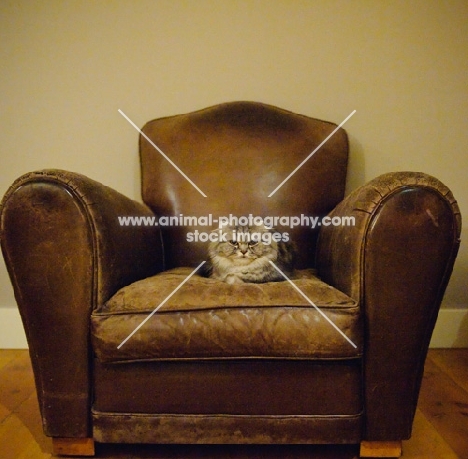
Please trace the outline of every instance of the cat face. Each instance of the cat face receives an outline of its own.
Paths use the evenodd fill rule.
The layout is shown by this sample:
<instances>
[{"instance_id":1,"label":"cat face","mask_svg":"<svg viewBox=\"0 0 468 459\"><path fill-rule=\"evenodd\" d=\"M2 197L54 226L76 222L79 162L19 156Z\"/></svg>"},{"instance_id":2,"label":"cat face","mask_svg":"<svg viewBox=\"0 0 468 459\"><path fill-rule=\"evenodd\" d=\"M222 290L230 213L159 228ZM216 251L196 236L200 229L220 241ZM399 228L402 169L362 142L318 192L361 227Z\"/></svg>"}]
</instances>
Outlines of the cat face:
<instances>
[{"instance_id":1,"label":"cat face","mask_svg":"<svg viewBox=\"0 0 468 459\"><path fill-rule=\"evenodd\" d=\"M276 230L264 227L254 226L255 227L237 226L235 227L224 227L213 231L218 233L215 242L211 242L208 247L209 262L207 266L210 277L218 279L231 284L237 283L252 282L258 283L284 280L282 274L269 262L271 261L287 274L293 271L294 248L285 237L287 234L280 235Z\"/></svg>"},{"instance_id":2,"label":"cat face","mask_svg":"<svg viewBox=\"0 0 468 459\"><path fill-rule=\"evenodd\" d=\"M247 265L260 258L266 258L275 261L277 257L277 251L278 247L277 243L272 236L274 231L263 227L253 227L237 226L235 227L227 227L216 230L219 235L218 241L210 243L209 248L209 254L211 258L221 257L238 266Z\"/></svg>"}]
</instances>

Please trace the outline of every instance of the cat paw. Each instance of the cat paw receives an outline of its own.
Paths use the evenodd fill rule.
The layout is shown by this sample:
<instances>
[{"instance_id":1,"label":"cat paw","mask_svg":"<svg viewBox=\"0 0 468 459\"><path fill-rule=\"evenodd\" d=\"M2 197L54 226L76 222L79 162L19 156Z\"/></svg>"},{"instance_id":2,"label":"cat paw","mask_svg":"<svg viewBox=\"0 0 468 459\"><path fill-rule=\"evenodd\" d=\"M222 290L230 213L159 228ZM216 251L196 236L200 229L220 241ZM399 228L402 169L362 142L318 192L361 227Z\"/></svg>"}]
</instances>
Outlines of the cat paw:
<instances>
[{"instance_id":1,"label":"cat paw","mask_svg":"<svg viewBox=\"0 0 468 459\"><path fill-rule=\"evenodd\" d=\"M243 284L244 282L243 280L236 275L234 274L229 274L225 277L224 281L229 284Z\"/></svg>"}]
</instances>

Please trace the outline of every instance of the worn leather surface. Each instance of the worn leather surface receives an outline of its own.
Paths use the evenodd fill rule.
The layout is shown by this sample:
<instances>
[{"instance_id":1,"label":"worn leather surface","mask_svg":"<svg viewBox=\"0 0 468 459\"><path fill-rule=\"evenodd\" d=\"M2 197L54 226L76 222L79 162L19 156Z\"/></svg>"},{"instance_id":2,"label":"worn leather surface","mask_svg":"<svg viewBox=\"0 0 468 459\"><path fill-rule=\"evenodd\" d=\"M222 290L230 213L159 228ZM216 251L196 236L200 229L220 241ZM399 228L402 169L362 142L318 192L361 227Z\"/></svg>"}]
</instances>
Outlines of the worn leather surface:
<instances>
[{"instance_id":1,"label":"worn leather surface","mask_svg":"<svg viewBox=\"0 0 468 459\"><path fill-rule=\"evenodd\" d=\"M347 168L348 144L346 132L341 128L271 197L267 197L337 126L331 123L295 114L272 106L249 102L235 102L218 105L197 112L150 121L142 130L208 197L203 197L145 138L140 137L143 200L159 215L178 215L203 216L210 213L214 216L276 216L325 215L343 198ZM205 244L186 241L186 233L206 228L188 226L167 228L163 230L168 267L195 266L206 258ZM300 248L298 255L298 268L313 267L317 232L305 227L287 228L279 227L279 231L287 230Z\"/></svg>"},{"instance_id":2,"label":"worn leather surface","mask_svg":"<svg viewBox=\"0 0 468 459\"><path fill-rule=\"evenodd\" d=\"M1 238L2 248L27 336L45 432L49 435L67 437L90 435L90 388L89 358L92 354L89 338L89 320L92 309L105 301L121 287L138 279L153 274L163 267L158 229L144 228L135 231L117 225L117 216L123 214L152 215L148 208L123 196L115 191L81 175L55 170L46 170L23 175L13 184L3 199L1 213Z\"/></svg>"},{"instance_id":3,"label":"worn leather surface","mask_svg":"<svg viewBox=\"0 0 468 459\"><path fill-rule=\"evenodd\" d=\"M359 415L362 411L362 368L360 359L317 361L305 360L261 359L220 359L205 361L136 362L115 364L103 364L96 358L94 368L95 388L93 410L101 412L124 413L210 414L255 415L318 415L322 416L345 415ZM118 390L114 389L118 380Z\"/></svg>"},{"instance_id":4,"label":"worn leather surface","mask_svg":"<svg viewBox=\"0 0 468 459\"><path fill-rule=\"evenodd\" d=\"M322 228L318 250L317 265L320 276L326 281L362 302L365 320L364 377L366 415L364 438L370 440L397 440L409 438L417 402L426 354L442 298L450 275L460 242L461 218L458 206L450 190L438 180L424 173L401 172L382 175L354 192L335 209L332 215L354 215L357 223L353 228L335 227Z\"/></svg>"},{"instance_id":5,"label":"worn leather surface","mask_svg":"<svg viewBox=\"0 0 468 459\"><path fill-rule=\"evenodd\" d=\"M322 315L286 281L260 284L230 285L217 280L194 275L119 349L120 344L185 280L192 270L185 268L165 272L123 288L104 305L92 314L92 339L94 351L100 360L106 362L133 360L255 357L260 358L273 357L323 359L355 358L362 355L362 325L359 306L357 302L316 278L310 271L303 271L297 274L295 285L320 309ZM352 341L355 347L335 329L333 324Z\"/></svg>"},{"instance_id":6,"label":"worn leather surface","mask_svg":"<svg viewBox=\"0 0 468 459\"><path fill-rule=\"evenodd\" d=\"M272 416L212 415L131 414L107 413L93 412L93 435L96 440L102 442L129 443L206 444L345 444L359 443L361 436L361 416Z\"/></svg>"},{"instance_id":7,"label":"worn leather surface","mask_svg":"<svg viewBox=\"0 0 468 459\"><path fill-rule=\"evenodd\" d=\"M314 307L286 281L261 283L228 284L217 279L209 278L194 274L164 305L159 311L166 312L216 309L246 307L291 307L295 306ZM95 314L138 313L150 313L172 293L194 271L190 268L181 267L165 271L158 274L138 281L122 288L105 303L96 310ZM316 305L321 308L346 310L358 308L357 301L322 281L315 275L314 270L297 270L290 278L297 287Z\"/></svg>"}]
</instances>

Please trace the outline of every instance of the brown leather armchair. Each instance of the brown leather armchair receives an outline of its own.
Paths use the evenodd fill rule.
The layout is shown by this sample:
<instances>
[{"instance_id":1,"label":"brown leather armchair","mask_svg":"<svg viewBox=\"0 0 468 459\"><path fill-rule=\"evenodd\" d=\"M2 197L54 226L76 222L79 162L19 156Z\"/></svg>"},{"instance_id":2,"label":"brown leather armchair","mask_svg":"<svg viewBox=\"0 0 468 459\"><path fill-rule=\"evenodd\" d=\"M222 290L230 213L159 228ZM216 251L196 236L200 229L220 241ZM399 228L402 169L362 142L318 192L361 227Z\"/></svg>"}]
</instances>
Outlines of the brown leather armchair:
<instances>
[{"instance_id":1,"label":"brown leather armchair","mask_svg":"<svg viewBox=\"0 0 468 459\"><path fill-rule=\"evenodd\" d=\"M402 172L384 174L344 198L348 153L347 135L341 127L273 196L271 192L338 126L258 103L236 102L148 122L140 139L143 205L79 174L56 170L37 171L19 177L4 196L1 211L1 245L27 335L45 434L52 437L57 454L94 454L94 441L115 443L306 443L361 444L361 455L399 455L402 440L410 437L428 345L458 249L461 221L458 205L447 187L424 173ZM284 228L298 246L297 275L293 281L315 307L296 291L288 281L259 284L231 285L196 274L178 288L201 261L206 260L206 243L188 241L188 233L208 231L213 227L162 225L125 226L119 217L176 216L209 217L221 216L302 216L302 225ZM330 217L312 230L305 216ZM149 137L180 169L169 163L147 139ZM154 315L150 316L167 297L171 296Z\"/></svg>"}]
</instances>

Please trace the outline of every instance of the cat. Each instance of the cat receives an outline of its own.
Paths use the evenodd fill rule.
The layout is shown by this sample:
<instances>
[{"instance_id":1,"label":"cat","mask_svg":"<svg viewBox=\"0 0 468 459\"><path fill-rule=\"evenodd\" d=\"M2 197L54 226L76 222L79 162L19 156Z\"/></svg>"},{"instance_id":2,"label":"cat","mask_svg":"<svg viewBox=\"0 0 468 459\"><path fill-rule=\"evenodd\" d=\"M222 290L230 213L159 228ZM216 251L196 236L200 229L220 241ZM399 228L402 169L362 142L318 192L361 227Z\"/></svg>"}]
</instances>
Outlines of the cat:
<instances>
[{"instance_id":1,"label":"cat","mask_svg":"<svg viewBox=\"0 0 468 459\"><path fill-rule=\"evenodd\" d=\"M210 277L231 284L276 282L286 280L282 274L275 269L270 260L288 277L292 275L294 268L294 247L287 233L280 233L273 229L262 226L233 226L217 229L212 232L219 232L217 240L208 244L208 262L205 274Z\"/></svg>"}]
</instances>

